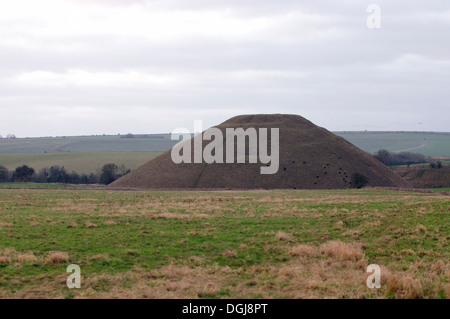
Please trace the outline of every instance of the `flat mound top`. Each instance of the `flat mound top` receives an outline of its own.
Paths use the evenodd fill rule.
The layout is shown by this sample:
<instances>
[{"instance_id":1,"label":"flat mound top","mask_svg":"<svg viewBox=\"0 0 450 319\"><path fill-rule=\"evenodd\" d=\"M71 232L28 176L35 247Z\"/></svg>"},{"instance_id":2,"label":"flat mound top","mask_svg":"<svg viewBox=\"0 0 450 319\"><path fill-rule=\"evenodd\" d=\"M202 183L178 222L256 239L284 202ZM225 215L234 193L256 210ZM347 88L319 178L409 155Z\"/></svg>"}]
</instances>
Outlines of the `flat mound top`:
<instances>
[{"instance_id":1,"label":"flat mound top","mask_svg":"<svg viewBox=\"0 0 450 319\"><path fill-rule=\"evenodd\" d=\"M344 139L318 126L298 115L273 114L238 115L216 126L222 132L223 145L226 144L225 128L279 128L279 170L274 174L261 174L262 163L237 163L237 159L232 163L184 163L176 164L172 161L170 150L110 185L113 188L151 188L155 189L180 188L200 188L204 189L219 188L252 189L258 188L269 189L343 189L352 187L352 176L357 173L364 175L368 180L368 186L392 187L408 187L409 185L391 170L370 155L362 151ZM185 143L191 143L191 158L193 158L194 149L192 139ZM201 146L205 148L212 141L203 141Z\"/></svg>"},{"instance_id":2,"label":"flat mound top","mask_svg":"<svg viewBox=\"0 0 450 319\"><path fill-rule=\"evenodd\" d=\"M313 123L302 117L298 115L280 114L258 114L254 115L242 115L231 118L217 126L220 127L246 127L253 126L258 127L263 126L268 128L277 127L285 127L294 128L298 129L308 127L316 127Z\"/></svg>"}]
</instances>

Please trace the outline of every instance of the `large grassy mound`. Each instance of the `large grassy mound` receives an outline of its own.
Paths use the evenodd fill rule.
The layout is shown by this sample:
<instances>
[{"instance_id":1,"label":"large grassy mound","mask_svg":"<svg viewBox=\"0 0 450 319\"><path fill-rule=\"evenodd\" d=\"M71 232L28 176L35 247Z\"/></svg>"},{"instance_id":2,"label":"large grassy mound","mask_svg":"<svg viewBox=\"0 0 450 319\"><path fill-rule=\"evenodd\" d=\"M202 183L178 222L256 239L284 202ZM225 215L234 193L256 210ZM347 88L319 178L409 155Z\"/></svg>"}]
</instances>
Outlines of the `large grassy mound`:
<instances>
[{"instance_id":1,"label":"large grassy mound","mask_svg":"<svg viewBox=\"0 0 450 319\"><path fill-rule=\"evenodd\" d=\"M369 186L379 186L404 187L409 186L399 176L369 155L347 141L297 115L245 115L234 117L216 127L222 131L225 140L225 128L279 128L280 132L280 166L277 174L263 175L260 172L261 163L251 164L209 164L205 163L193 164L182 163L178 164L173 163L170 151L164 153L128 175L110 185L115 188L224 188L247 189L261 188L272 189L342 189L351 187L352 174L359 173L367 177ZM204 147L210 142L204 142Z\"/></svg>"}]
</instances>

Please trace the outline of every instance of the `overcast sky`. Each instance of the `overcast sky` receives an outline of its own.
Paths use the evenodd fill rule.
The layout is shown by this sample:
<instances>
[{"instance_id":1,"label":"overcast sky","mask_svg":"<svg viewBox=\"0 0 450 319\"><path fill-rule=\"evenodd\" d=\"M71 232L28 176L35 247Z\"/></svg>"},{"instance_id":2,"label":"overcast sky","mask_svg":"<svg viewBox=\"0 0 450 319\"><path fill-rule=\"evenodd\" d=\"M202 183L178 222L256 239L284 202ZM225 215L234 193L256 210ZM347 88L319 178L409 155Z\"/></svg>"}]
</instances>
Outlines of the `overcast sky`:
<instances>
[{"instance_id":1,"label":"overcast sky","mask_svg":"<svg viewBox=\"0 0 450 319\"><path fill-rule=\"evenodd\" d=\"M450 1L422 0L368 1L346 0L311 1L227 0L22 0L2 1L0 7L0 136L12 133L19 137L40 136L168 132L177 127L193 128L193 120L203 119L205 128L222 122L234 115L260 113L286 113L302 115L316 124L331 130L393 130L450 131ZM367 6L372 3L378 4L381 9L381 28L367 28Z\"/></svg>"}]
</instances>

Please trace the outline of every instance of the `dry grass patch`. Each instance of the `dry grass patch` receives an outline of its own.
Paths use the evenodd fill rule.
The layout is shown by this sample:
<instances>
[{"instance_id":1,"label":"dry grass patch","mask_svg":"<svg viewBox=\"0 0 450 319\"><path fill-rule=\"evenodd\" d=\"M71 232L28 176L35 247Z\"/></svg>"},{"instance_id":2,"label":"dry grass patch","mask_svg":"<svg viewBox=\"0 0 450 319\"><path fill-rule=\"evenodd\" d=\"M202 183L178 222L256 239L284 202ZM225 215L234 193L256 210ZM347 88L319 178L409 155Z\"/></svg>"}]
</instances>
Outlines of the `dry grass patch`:
<instances>
[{"instance_id":1,"label":"dry grass patch","mask_svg":"<svg viewBox=\"0 0 450 319\"><path fill-rule=\"evenodd\" d=\"M31 262L35 262L37 261L37 257L35 256L33 252L29 252L22 254L18 254L17 259L18 262L22 263Z\"/></svg>"},{"instance_id":2,"label":"dry grass patch","mask_svg":"<svg viewBox=\"0 0 450 319\"><path fill-rule=\"evenodd\" d=\"M450 284L446 284L448 285L445 285L443 289L446 295L447 299L450 299ZM450 196L450 191L449 194Z\"/></svg>"},{"instance_id":3,"label":"dry grass patch","mask_svg":"<svg viewBox=\"0 0 450 319\"><path fill-rule=\"evenodd\" d=\"M8 257L8 258L12 259L17 255L17 251L13 248L5 248L1 251L0 252L0 256L4 257Z\"/></svg>"},{"instance_id":4,"label":"dry grass patch","mask_svg":"<svg viewBox=\"0 0 450 319\"><path fill-rule=\"evenodd\" d=\"M364 258L362 259L361 259L356 263L356 267L359 269L363 270L364 272L366 271L369 264L368 260Z\"/></svg>"},{"instance_id":5,"label":"dry grass patch","mask_svg":"<svg viewBox=\"0 0 450 319\"><path fill-rule=\"evenodd\" d=\"M361 260L364 256L361 245L356 243L345 243L341 241L331 241L320 246L320 250L324 255L332 257L342 261L349 260Z\"/></svg>"},{"instance_id":6,"label":"dry grass patch","mask_svg":"<svg viewBox=\"0 0 450 319\"><path fill-rule=\"evenodd\" d=\"M381 221L375 221L373 222L369 222L365 224L365 227L368 228L376 228L381 226Z\"/></svg>"},{"instance_id":7,"label":"dry grass patch","mask_svg":"<svg viewBox=\"0 0 450 319\"><path fill-rule=\"evenodd\" d=\"M434 254L435 254L433 250L424 250L422 249L418 251L417 255L422 256L434 256Z\"/></svg>"},{"instance_id":8,"label":"dry grass patch","mask_svg":"<svg viewBox=\"0 0 450 319\"><path fill-rule=\"evenodd\" d=\"M223 255L224 256L230 258L238 257L237 256L237 252L234 250L228 250L224 252Z\"/></svg>"},{"instance_id":9,"label":"dry grass patch","mask_svg":"<svg viewBox=\"0 0 450 319\"><path fill-rule=\"evenodd\" d=\"M292 257L304 257L302 256L310 257L316 255L316 251L317 252L315 248L307 245L299 245L294 247L289 250L288 255Z\"/></svg>"},{"instance_id":10,"label":"dry grass patch","mask_svg":"<svg viewBox=\"0 0 450 319\"><path fill-rule=\"evenodd\" d=\"M8 222L0 222L0 227L12 227L13 225L12 223Z\"/></svg>"},{"instance_id":11,"label":"dry grass patch","mask_svg":"<svg viewBox=\"0 0 450 319\"><path fill-rule=\"evenodd\" d=\"M119 223L117 222L112 220L108 220L103 223L105 225L116 225Z\"/></svg>"},{"instance_id":12,"label":"dry grass patch","mask_svg":"<svg viewBox=\"0 0 450 319\"><path fill-rule=\"evenodd\" d=\"M99 284L105 284L112 285L111 289L107 292L99 293L92 289L87 292L81 292L79 297L84 298L144 298L151 299L198 298L213 298L218 296L225 278L226 273L226 269L213 265L207 268L199 267L192 268L185 266L180 266L171 264L160 269L156 269L146 273L142 270L136 270L132 273L117 275L104 275L94 276L85 280L85 285L89 287L94 287ZM123 284L130 281L136 283L130 288L123 288Z\"/></svg>"},{"instance_id":13,"label":"dry grass patch","mask_svg":"<svg viewBox=\"0 0 450 319\"><path fill-rule=\"evenodd\" d=\"M92 223L93 222L88 221L87 223L86 221L85 227L93 229L98 228L98 227L97 225Z\"/></svg>"},{"instance_id":14,"label":"dry grass patch","mask_svg":"<svg viewBox=\"0 0 450 319\"><path fill-rule=\"evenodd\" d=\"M338 229L342 229L344 226L344 222L342 221L338 221L336 224L336 226Z\"/></svg>"},{"instance_id":15,"label":"dry grass patch","mask_svg":"<svg viewBox=\"0 0 450 319\"><path fill-rule=\"evenodd\" d=\"M76 222L72 222L66 227L70 229L74 229L78 228L78 226Z\"/></svg>"},{"instance_id":16,"label":"dry grass patch","mask_svg":"<svg viewBox=\"0 0 450 319\"><path fill-rule=\"evenodd\" d=\"M291 237L291 236L284 232L280 231L279 230L275 236L277 240L284 241L291 242L294 240Z\"/></svg>"},{"instance_id":17,"label":"dry grass patch","mask_svg":"<svg viewBox=\"0 0 450 319\"><path fill-rule=\"evenodd\" d=\"M422 234L426 232L427 228L423 225L418 225L416 229L417 232Z\"/></svg>"},{"instance_id":18,"label":"dry grass patch","mask_svg":"<svg viewBox=\"0 0 450 319\"><path fill-rule=\"evenodd\" d=\"M402 256L403 255L414 256L417 254L415 252L409 249L405 249L401 251Z\"/></svg>"},{"instance_id":19,"label":"dry grass patch","mask_svg":"<svg viewBox=\"0 0 450 319\"><path fill-rule=\"evenodd\" d=\"M400 277L395 274L388 279L387 284L387 291L388 295L393 295L399 299L420 299L424 297L422 285L419 281L412 278L408 276L404 277Z\"/></svg>"},{"instance_id":20,"label":"dry grass patch","mask_svg":"<svg viewBox=\"0 0 450 319\"><path fill-rule=\"evenodd\" d=\"M21 263L32 262L36 262L38 259L34 254L33 252L28 252L22 253L17 251L13 248L5 248L1 253L0 260L0 264L11 263L16 262Z\"/></svg>"},{"instance_id":21,"label":"dry grass patch","mask_svg":"<svg viewBox=\"0 0 450 319\"><path fill-rule=\"evenodd\" d=\"M49 254L46 260L48 264L53 264L51 265L66 263L64 262L68 262L69 258L68 253L64 252L56 251L52 251L54 252L49 252Z\"/></svg>"},{"instance_id":22,"label":"dry grass patch","mask_svg":"<svg viewBox=\"0 0 450 319\"><path fill-rule=\"evenodd\" d=\"M431 270L436 274L440 274L444 273L445 267L446 269L446 265L442 260L438 260L437 262L431 265Z\"/></svg>"},{"instance_id":23,"label":"dry grass patch","mask_svg":"<svg viewBox=\"0 0 450 319\"><path fill-rule=\"evenodd\" d=\"M188 257L190 258L188 259L191 265L199 266L204 264L204 259L198 256L190 256L192 257Z\"/></svg>"}]
</instances>

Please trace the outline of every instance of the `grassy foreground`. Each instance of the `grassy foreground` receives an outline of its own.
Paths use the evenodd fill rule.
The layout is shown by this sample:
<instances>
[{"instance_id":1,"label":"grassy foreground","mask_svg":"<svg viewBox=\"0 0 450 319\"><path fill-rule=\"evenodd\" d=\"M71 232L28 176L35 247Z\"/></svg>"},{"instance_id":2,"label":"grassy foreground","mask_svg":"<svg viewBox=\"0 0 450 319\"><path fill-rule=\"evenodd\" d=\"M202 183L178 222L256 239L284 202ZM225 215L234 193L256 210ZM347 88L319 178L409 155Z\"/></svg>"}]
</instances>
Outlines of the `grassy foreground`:
<instances>
[{"instance_id":1,"label":"grassy foreground","mask_svg":"<svg viewBox=\"0 0 450 319\"><path fill-rule=\"evenodd\" d=\"M373 190L316 191L226 191L212 192L170 191L125 192L98 190L78 190L0 189L0 298L18 297L25 298L314 298L450 298L450 197L444 195ZM382 270L382 288L372 290L366 287L366 268L368 264L379 264ZM70 290L65 286L68 264L76 264L81 267L82 289Z\"/></svg>"}]
</instances>

